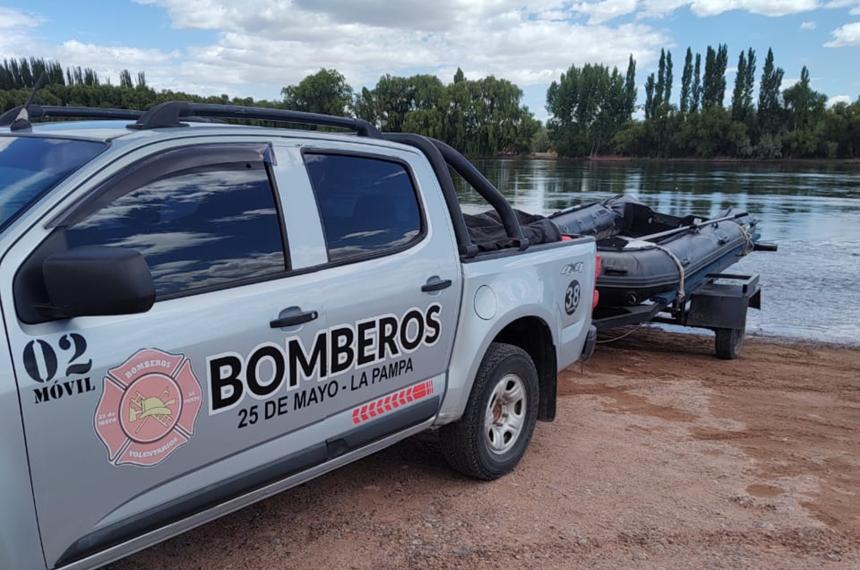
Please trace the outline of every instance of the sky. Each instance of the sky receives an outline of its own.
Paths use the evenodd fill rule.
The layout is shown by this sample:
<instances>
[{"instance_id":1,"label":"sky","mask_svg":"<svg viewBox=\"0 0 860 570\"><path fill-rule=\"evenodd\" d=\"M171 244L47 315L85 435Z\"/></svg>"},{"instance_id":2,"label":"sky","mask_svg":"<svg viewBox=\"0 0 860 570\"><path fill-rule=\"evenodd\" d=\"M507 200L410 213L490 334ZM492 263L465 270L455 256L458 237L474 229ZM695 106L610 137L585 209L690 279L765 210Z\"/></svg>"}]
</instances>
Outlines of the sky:
<instances>
[{"instance_id":1,"label":"sky","mask_svg":"<svg viewBox=\"0 0 860 570\"><path fill-rule=\"evenodd\" d=\"M655 69L662 47L673 51L676 98L686 46L704 53L708 45L727 43L729 50L729 90L739 51L751 47L758 52L758 76L768 47L773 47L777 64L785 70L785 87L798 80L803 64L809 67L814 88L827 94L832 102L860 97L860 0L507 0L93 0L85 2L65 0L0 0L0 58L38 56L56 59L64 65L88 66L117 83L120 70L144 71L151 87L199 93L277 99L284 85L293 84L322 67L339 69L354 88L372 87L382 74L433 73L448 83L459 66L470 79L492 74L515 82L524 90L524 101L539 119L546 119L545 100L547 86L572 64L601 63L625 68L630 53L637 59L639 95L643 98L645 76Z\"/></svg>"}]
</instances>

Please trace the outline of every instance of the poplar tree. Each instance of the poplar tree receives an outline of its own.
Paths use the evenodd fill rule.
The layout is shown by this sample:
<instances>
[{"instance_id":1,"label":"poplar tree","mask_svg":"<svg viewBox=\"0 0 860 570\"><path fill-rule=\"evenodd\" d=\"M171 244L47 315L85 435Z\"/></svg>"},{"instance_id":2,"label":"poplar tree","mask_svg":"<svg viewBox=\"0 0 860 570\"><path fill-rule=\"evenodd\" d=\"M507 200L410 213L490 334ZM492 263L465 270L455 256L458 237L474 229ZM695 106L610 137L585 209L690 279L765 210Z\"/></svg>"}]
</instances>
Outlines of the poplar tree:
<instances>
[{"instance_id":1,"label":"poplar tree","mask_svg":"<svg viewBox=\"0 0 860 570\"><path fill-rule=\"evenodd\" d=\"M131 74L129 70L126 69L121 71L119 76L120 82L120 87L127 88L132 88L133 86Z\"/></svg>"},{"instance_id":2,"label":"poplar tree","mask_svg":"<svg viewBox=\"0 0 860 570\"><path fill-rule=\"evenodd\" d=\"M747 78L747 65L745 52L741 51L739 56L731 105L732 118L735 120L743 120L745 111L744 98L745 89Z\"/></svg>"},{"instance_id":3,"label":"poplar tree","mask_svg":"<svg viewBox=\"0 0 860 570\"><path fill-rule=\"evenodd\" d=\"M664 86L665 90L662 99L663 104L667 106L670 104L673 80L673 65L671 52L667 50L666 59L666 65L664 81L665 81Z\"/></svg>"},{"instance_id":4,"label":"poplar tree","mask_svg":"<svg viewBox=\"0 0 860 570\"><path fill-rule=\"evenodd\" d=\"M654 114L654 102L655 82L654 73L650 73L646 80L645 87L646 96L645 109L645 119L648 120L652 119Z\"/></svg>"},{"instance_id":5,"label":"poplar tree","mask_svg":"<svg viewBox=\"0 0 860 570\"><path fill-rule=\"evenodd\" d=\"M634 112L637 96L637 90L635 81L636 71L636 62L631 54L629 57L624 86L624 100L623 111L626 120L631 119Z\"/></svg>"},{"instance_id":6,"label":"poplar tree","mask_svg":"<svg viewBox=\"0 0 860 570\"><path fill-rule=\"evenodd\" d=\"M746 107L750 112L754 112L753 103L753 94L755 81L756 59L755 51L750 46L747 53L746 70L746 77L744 97Z\"/></svg>"},{"instance_id":7,"label":"poplar tree","mask_svg":"<svg viewBox=\"0 0 860 570\"><path fill-rule=\"evenodd\" d=\"M725 74L727 69L728 59L728 52L726 43L718 46L717 57L717 76L716 80L717 88L717 98L715 102L716 106L722 106L725 98L726 83Z\"/></svg>"},{"instance_id":8,"label":"poplar tree","mask_svg":"<svg viewBox=\"0 0 860 570\"><path fill-rule=\"evenodd\" d=\"M703 83L702 108L722 107L725 96L726 83L725 76L728 58L726 45L719 45L715 51L710 45L707 50Z\"/></svg>"},{"instance_id":9,"label":"poplar tree","mask_svg":"<svg viewBox=\"0 0 860 570\"><path fill-rule=\"evenodd\" d=\"M778 130L781 110L780 97L780 89L784 74L783 70L775 66L773 52L769 47L763 68L759 88L758 111L759 123L763 133L769 133L773 134Z\"/></svg>"},{"instance_id":10,"label":"poplar tree","mask_svg":"<svg viewBox=\"0 0 860 570\"><path fill-rule=\"evenodd\" d=\"M685 114L691 109L691 96L693 68L693 58L691 48L688 46L686 53L682 75L680 96L679 105L680 113Z\"/></svg>"},{"instance_id":11,"label":"poplar tree","mask_svg":"<svg viewBox=\"0 0 860 570\"><path fill-rule=\"evenodd\" d=\"M700 109L702 92L701 71L701 54L697 53L695 57L695 61L693 81L691 92L691 98L690 111L693 113L697 113Z\"/></svg>"},{"instance_id":12,"label":"poplar tree","mask_svg":"<svg viewBox=\"0 0 860 570\"><path fill-rule=\"evenodd\" d=\"M665 86L666 62L666 55L665 50L661 49L661 53L659 61L657 76L653 96L653 104L652 115L656 114L656 110L662 105Z\"/></svg>"}]
</instances>

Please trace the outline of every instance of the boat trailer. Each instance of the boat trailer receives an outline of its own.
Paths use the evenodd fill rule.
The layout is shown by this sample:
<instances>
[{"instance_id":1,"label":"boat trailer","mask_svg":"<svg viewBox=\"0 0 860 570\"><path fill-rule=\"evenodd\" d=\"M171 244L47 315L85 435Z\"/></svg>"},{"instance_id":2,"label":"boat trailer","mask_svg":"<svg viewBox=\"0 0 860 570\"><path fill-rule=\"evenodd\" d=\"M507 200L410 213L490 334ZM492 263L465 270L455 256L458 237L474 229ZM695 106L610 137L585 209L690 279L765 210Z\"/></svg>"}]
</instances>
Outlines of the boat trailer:
<instances>
[{"instance_id":1,"label":"boat trailer","mask_svg":"<svg viewBox=\"0 0 860 570\"><path fill-rule=\"evenodd\" d=\"M759 274L747 275L717 272L707 273L689 283L686 296L681 299L678 289L657 295L639 305L599 307L595 310L593 322L599 332L653 322L712 330L715 334L715 355L723 359L734 359L739 356L745 333L748 308L761 309L762 289ZM757 242L754 249L761 251L777 251L777 245ZM609 341L622 338L625 334Z\"/></svg>"}]
</instances>

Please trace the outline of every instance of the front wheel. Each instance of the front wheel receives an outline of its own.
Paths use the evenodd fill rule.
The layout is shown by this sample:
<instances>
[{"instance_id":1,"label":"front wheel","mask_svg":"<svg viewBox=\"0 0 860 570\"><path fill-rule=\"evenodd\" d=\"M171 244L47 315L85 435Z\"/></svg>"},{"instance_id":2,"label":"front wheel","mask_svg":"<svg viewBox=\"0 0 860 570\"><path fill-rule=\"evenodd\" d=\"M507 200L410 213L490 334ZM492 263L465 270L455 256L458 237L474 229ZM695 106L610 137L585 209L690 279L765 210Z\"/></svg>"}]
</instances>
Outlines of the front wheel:
<instances>
[{"instance_id":1,"label":"front wheel","mask_svg":"<svg viewBox=\"0 0 860 570\"><path fill-rule=\"evenodd\" d=\"M519 347L502 343L492 343L485 355L477 374L463 417L457 422L444 426L440 431L440 443L446 459L453 468L469 476L485 480L494 480L508 473L518 464L525 452L536 425L539 393L538 375L531 357Z\"/></svg>"}]
</instances>

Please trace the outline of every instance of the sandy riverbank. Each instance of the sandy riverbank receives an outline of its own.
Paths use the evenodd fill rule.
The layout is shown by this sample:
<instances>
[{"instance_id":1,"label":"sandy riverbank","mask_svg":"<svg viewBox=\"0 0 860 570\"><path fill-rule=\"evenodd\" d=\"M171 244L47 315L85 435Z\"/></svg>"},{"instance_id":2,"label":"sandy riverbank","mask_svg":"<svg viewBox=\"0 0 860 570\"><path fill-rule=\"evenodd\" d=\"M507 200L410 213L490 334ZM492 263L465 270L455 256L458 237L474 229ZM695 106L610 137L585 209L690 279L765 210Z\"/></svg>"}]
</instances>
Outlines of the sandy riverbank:
<instances>
[{"instance_id":1,"label":"sandy riverbank","mask_svg":"<svg viewBox=\"0 0 860 570\"><path fill-rule=\"evenodd\" d=\"M753 568L860 567L860 349L751 341L741 360L726 362L713 358L711 338L642 330L618 343L602 346L591 362L562 372L558 420L539 425L528 455L513 474L494 483L476 483L450 472L438 455L432 435L413 438L372 457L133 556L113 567L118 569L167 568L174 570L205 568L495 568L500 566L618 568Z\"/></svg>"}]
</instances>

